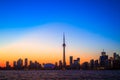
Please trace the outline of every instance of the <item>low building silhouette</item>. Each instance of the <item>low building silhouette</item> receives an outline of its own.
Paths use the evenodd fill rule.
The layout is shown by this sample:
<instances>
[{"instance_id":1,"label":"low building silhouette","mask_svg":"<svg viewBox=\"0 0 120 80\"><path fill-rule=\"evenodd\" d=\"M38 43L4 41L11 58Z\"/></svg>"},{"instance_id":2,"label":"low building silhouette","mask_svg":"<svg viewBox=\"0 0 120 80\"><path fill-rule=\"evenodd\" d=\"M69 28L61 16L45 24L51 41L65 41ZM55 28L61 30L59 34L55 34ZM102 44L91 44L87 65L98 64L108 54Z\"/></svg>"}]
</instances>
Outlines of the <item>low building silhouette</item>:
<instances>
[{"instance_id":1,"label":"low building silhouette","mask_svg":"<svg viewBox=\"0 0 120 80\"><path fill-rule=\"evenodd\" d=\"M55 69L55 65L51 63L46 63L48 64L44 64L44 69L50 70L53 69L51 70Z\"/></svg>"},{"instance_id":2,"label":"low building silhouette","mask_svg":"<svg viewBox=\"0 0 120 80\"><path fill-rule=\"evenodd\" d=\"M83 70L88 70L89 68L89 63L88 62L84 62L81 67L82 67Z\"/></svg>"}]
</instances>

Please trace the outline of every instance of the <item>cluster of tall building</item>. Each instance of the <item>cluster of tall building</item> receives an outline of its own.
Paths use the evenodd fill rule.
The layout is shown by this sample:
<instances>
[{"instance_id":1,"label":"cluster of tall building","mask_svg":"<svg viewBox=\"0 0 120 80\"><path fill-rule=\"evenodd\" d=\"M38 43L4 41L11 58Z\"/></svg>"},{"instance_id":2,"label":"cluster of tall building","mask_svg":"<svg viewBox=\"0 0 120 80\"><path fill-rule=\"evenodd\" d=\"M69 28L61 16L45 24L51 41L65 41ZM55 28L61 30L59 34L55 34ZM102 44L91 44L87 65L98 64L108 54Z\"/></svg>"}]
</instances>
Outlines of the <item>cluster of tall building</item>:
<instances>
[{"instance_id":1,"label":"cluster of tall building","mask_svg":"<svg viewBox=\"0 0 120 80\"><path fill-rule=\"evenodd\" d=\"M108 58L108 55L105 54L107 53L103 50L101 53L101 55L99 59L97 60L91 59L90 62L85 62L82 64L80 64L80 58L78 57L77 59L73 60L73 56L70 56L69 63L69 65L66 65L66 57L65 53L66 55L65 50L66 45L65 42L65 36L63 33L63 45L62 43L63 49L63 60L60 60L58 65L57 61L55 64L49 63L45 64L41 64L36 61L34 62L30 60L28 64L28 60L29 59L25 58L24 63L22 59L18 59L18 60L13 62L13 67L10 66L9 61L6 61L6 67L2 68L0 68L1 69L5 69L10 70L8 69L12 70L10 69L19 70L23 69L21 70L25 70L38 69L36 70L43 69L53 69L57 70L64 69L69 69L67 70L76 69L78 70L83 69L97 70L106 69L120 69L120 56L118 54L114 53L113 56L113 57Z\"/></svg>"},{"instance_id":2,"label":"cluster of tall building","mask_svg":"<svg viewBox=\"0 0 120 80\"><path fill-rule=\"evenodd\" d=\"M73 60L73 56L70 56L70 62L69 60L70 64L69 67L70 65L70 69L80 69L80 58L78 58L75 60Z\"/></svg>"},{"instance_id":3,"label":"cluster of tall building","mask_svg":"<svg viewBox=\"0 0 120 80\"><path fill-rule=\"evenodd\" d=\"M41 64L40 64L36 61L34 62L30 60L28 65L28 59L26 57L23 63L23 60L21 58L19 59L17 61L13 61L13 66L10 65L9 61L6 61L6 66L3 68L2 69L12 70L10 69L18 70L25 69L23 70L32 69L41 69Z\"/></svg>"},{"instance_id":4,"label":"cluster of tall building","mask_svg":"<svg viewBox=\"0 0 120 80\"><path fill-rule=\"evenodd\" d=\"M58 64L57 62L54 64L50 63L44 64L40 64L39 62L35 61L34 62L30 60L29 61L26 57L24 60L22 59L21 58L16 61L13 61L13 66L10 65L9 61L6 61L6 66L2 68L0 68L0 69L5 70L38 70L49 69L58 70L63 69L72 70L70 69L75 70L73 69L78 70L82 69L85 70L102 70L111 69L109 70L116 69L120 69L120 58L119 54L115 53L113 53L113 57L108 57L108 56L104 50L102 53L101 51L101 55L98 60L91 59L89 62L85 62L81 64L80 63L80 59L79 57L75 59L73 59L73 56L70 56L69 59L69 65L64 65L64 63L63 65L64 61L60 60Z\"/></svg>"},{"instance_id":5,"label":"cluster of tall building","mask_svg":"<svg viewBox=\"0 0 120 80\"><path fill-rule=\"evenodd\" d=\"M73 59L73 56L70 56L69 59L69 65L64 64L64 61L60 60L58 65L57 61L55 64L49 63L45 64L41 64L36 61L34 61L34 62L30 60L29 62L27 58L23 59L25 60L21 59L21 58L16 61L13 61L13 66L10 65L9 61L6 61L6 66L2 68L0 68L0 69L7 70L33 70L31 69L35 70L48 69L53 69L57 70L62 69L67 69L69 70L74 69L81 70L79 69L90 70L97 70L106 69L104 70L109 69L120 69L120 58L119 54L115 53L113 53L113 57L108 57L108 56L105 51L101 52L101 55L98 60L91 59L89 62L85 62L81 64L80 63L80 58Z\"/></svg>"},{"instance_id":6,"label":"cluster of tall building","mask_svg":"<svg viewBox=\"0 0 120 80\"><path fill-rule=\"evenodd\" d=\"M115 53L113 53L113 57L108 57L108 56L104 50L103 51L102 53L101 51L101 57L100 55L99 60L97 60L91 59L90 62L85 62L81 65L81 69L86 69L99 70L103 70L106 69L104 70L108 69L112 70L113 69L120 69L120 58L119 54Z\"/></svg>"}]
</instances>

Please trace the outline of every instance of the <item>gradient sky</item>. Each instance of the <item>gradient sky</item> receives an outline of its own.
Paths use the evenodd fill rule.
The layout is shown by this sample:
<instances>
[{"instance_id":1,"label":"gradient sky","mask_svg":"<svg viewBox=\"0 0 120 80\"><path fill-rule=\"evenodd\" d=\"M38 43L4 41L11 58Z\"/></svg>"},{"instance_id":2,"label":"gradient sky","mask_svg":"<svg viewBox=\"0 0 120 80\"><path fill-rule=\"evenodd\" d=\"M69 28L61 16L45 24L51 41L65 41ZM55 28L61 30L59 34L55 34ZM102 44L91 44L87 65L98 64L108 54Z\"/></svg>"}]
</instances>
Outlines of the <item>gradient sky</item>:
<instances>
[{"instance_id":1,"label":"gradient sky","mask_svg":"<svg viewBox=\"0 0 120 80\"><path fill-rule=\"evenodd\" d=\"M69 57L71 54L74 58L80 57L81 59L81 63L85 61L88 61L93 58L98 59L102 50L105 49L105 50L109 56L112 56L113 52L118 52L116 53L120 54L120 0L0 0L0 65L5 65L5 61L10 61L11 65L14 60L16 60L19 58L23 59L27 57L29 59L33 60L33 61L37 60L41 63L54 63L57 61L62 60L62 40L63 32L65 32L66 38L66 46L67 44L66 50L67 62L69 62Z\"/></svg>"}]
</instances>

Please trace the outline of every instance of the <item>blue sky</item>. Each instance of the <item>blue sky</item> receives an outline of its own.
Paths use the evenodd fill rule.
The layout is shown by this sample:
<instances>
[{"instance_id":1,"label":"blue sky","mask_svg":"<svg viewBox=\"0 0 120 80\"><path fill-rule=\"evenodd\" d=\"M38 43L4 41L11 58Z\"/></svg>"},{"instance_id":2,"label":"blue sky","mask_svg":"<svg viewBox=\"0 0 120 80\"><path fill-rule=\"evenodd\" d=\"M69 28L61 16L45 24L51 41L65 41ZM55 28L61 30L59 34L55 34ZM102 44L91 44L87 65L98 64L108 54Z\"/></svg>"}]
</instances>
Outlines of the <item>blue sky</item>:
<instances>
[{"instance_id":1,"label":"blue sky","mask_svg":"<svg viewBox=\"0 0 120 80\"><path fill-rule=\"evenodd\" d=\"M118 37L120 33L119 34L120 18L120 1L118 0L33 0L1 0L0 5L0 11L1 9L0 17L0 30L6 29L10 29L14 28L20 29L25 28L23 29L29 28L34 26L53 22L57 22L71 24L86 30L99 34L104 35L104 36L109 38L113 38L117 41L120 41L120 38Z\"/></svg>"},{"instance_id":2,"label":"blue sky","mask_svg":"<svg viewBox=\"0 0 120 80\"><path fill-rule=\"evenodd\" d=\"M62 37L62 33L65 31L67 38L68 36L68 40L72 41L71 46L75 45L75 48L81 48L81 45L76 45L80 42L80 43L84 43L82 45L84 45L84 50L90 50L87 48L91 49L90 44L94 50L95 52L97 47L100 50L104 48L108 50L114 50L119 52L120 46L120 0L0 0L0 47L7 45L22 39L22 37L37 30L40 29L44 29L44 35L48 35L49 37L49 34L54 35L58 32L60 33L59 37L63 38ZM57 37L59 40L58 36L54 36L54 41ZM92 43L87 43L85 42L90 42L88 41L92 41ZM47 27L46 27L42 25L47 25ZM62 25L64 26L59 26Z\"/></svg>"}]
</instances>

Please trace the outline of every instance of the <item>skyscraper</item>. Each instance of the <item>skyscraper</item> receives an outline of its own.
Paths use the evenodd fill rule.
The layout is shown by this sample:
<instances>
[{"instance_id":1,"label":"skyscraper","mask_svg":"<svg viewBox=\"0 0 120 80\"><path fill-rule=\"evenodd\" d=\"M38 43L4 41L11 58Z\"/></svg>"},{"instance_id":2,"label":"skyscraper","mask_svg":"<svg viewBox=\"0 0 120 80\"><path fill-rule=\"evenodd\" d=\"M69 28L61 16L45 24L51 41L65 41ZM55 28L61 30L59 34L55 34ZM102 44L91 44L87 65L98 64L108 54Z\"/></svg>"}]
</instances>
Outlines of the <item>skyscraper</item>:
<instances>
[{"instance_id":1,"label":"skyscraper","mask_svg":"<svg viewBox=\"0 0 120 80\"><path fill-rule=\"evenodd\" d=\"M65 34L63 34L63 66L65 69L66 64L66 60L65 57L66 59L65 54L65 46L66 48L65 39Z\"/></svg>"},{"instance_id":2,"label":"skyscraper","mask_svg":"<svg viewBox=\"0 0 120 80\"><path fill-rule=\"evenodd\" d=\"M16 61L13 61L13 67L16 68L17 66L17 65Z\"/></svg>"},{"instance_id":3,"label":"skyscraper","mask_svg":"<svg viewBox=\"0 0 120 80\"><path fill-rule=\"evenodd\" d=\"M17 63L17 67L18 69L22 69L23 65L23 61L20 57L20 59L18 59Z\"/></svg>"},{"instance_id":4,"label":"skyscraper","mask_svg":"<svg viewBox=\"0 0 120 80\"><path fill-rule=\"evenodd\" d=\"M90 69L94 69L94 65L95 67L94 63L95 65L94 59L91 59L90 62Z\"/></svg>"},{"instance_id":5,"label":"skyscraper","mask_svg":"<svg viewBox=\"0 0 120 80\"><path fill-rule=\"evenodd\" d=\"M106 55L106 51L105 53L104 48L102 53L101 51L101 55L104 56Z\"/></svg>"},{"instance_id":6,"label":"skyscraper","mask_svg":"<svg viewBox=\"0 0 120 80\"><path fill-rule=\"evenodd\" d=\"M103 52L101 52L100 61L100 65L101 67L105 67L108 62L107 63L108 59L108 55L106 55L106 53L103 49Z\"/></svg>"},{"instance_id":7,"label":"skyscraper","mask_svg":"<svg viewBox=\"0 0 120 80\"><path fill-rule=\"evenodd\" d=\"M6 61L6 67L7 69L10 68L9 61Z\"/></svg>"},{"instance_id":8,"label":"skyscraper","mask_svg":"<svg viewBox=\"0 0 120 80\"><path fill-rule=\"evenodd\" d=\"M59 63L59 67L62 68L62 61L60 59Z\"/></svg>"},{"instance_id":9,"label":"skyscraper","mask_svg":"<svg viewBox=\"0 0 120 80\"><path fill-rule=\"evenodd\" d=\"M29 59L25 58L25 62L24 63L25 67L28 67L28 60Z\"/></svg>"},{"instance_id":10,"label":"skyscraper","mask_svg":"<svg viewBox=\"0 0 120 80\"><path fill-rule=\"evenodd\" d=\"M70 67L73 63L73 56L70 56Z\"/></svg>"}]
</instances>

